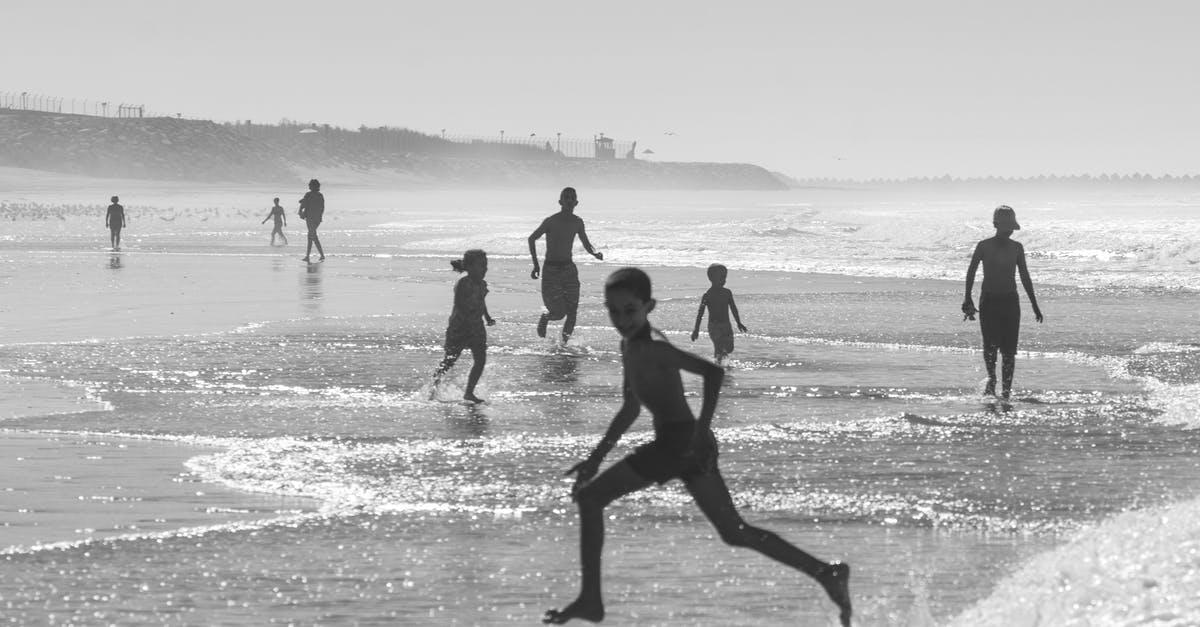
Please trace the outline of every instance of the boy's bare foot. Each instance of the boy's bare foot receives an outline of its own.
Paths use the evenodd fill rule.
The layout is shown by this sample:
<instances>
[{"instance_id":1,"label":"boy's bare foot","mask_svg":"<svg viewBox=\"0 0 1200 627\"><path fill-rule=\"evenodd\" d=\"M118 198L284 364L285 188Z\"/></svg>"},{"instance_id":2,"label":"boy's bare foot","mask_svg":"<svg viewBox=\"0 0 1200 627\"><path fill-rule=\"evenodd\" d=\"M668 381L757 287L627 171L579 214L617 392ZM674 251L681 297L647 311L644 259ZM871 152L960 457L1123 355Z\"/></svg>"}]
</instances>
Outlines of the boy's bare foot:
<instances>
[{"instance_id":1,"label":"boy's bare foot","mask_svg":"<svg viewBox=\"0 0 1200 627\"><path fill-rule=\"evenodd\" d=\"M484 399L482 399L470 392L466 392L463 397L466 401L473 403L485 403Z\"/></svg>"},{"instance_id":2,"label":"boy's bare foot","mask_svg":"<svg viewBox=\"0 0 1200 627\"><path fill-rule=\"evenodd\" d=\"M984 394L990 396L995 396L996 383L996 379L988 379L988 380L985 386Z\"/></svg>"},{"instance_id":3,"label":"boy's bare foot","mask_svg":"<svg viewBox=\"0 0 1200 627\"><path fill-rule=\"evenodd\" d=\"M307 256L301 259L303 260L301 261L308 262L310 261L310 258Z\"/></svg>"},{"instance_id":4,"label":"boy's bare foot","mask_svg":"<svg viewBox=\"0 0 1200 627\"><path fill-rule=\"evenodd\" d=\"M577 618L592 622L602 622L605 616L605 612L603 604L599 602L592 603L578 599L562 610L553 609L546 611L541 622L545 624L563 624L572 619Z\"/></svg>"},{"instance_id":5,"label":"boy's bare foot","mask_svg":"<svg viewBox=\"0 0 1200 627\"><path fill-rule=\"evenodd\" d=\"M839 562L832 562L818 572L817 579L827 593L830 598L840 609L840 622L843 627L850 627L852 611L848 585L848 580L850 573L850 567L846 564Z\"/></svg>"},{"instance_id":6,"label":"boy's bare foot","mask_svg":"<svg viewBox=\"0 0 1200 627\"><path fill-rule=\"evenodd\" d=\"M548 318L545 314L541 315L537 324L537 335L542 338L546 337L547 332Z\"/></svg>"}]
</instances>

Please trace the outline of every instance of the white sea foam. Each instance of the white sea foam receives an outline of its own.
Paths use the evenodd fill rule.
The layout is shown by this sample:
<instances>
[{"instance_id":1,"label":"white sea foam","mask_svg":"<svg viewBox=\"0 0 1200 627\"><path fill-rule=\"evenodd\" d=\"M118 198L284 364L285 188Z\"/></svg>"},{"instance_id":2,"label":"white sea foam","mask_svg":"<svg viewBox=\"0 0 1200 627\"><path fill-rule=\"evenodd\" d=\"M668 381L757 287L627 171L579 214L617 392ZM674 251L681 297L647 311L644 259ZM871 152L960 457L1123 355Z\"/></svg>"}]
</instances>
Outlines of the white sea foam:
<instances>
[{"instance_id":1,"label":"white sea foam","mask_svg":"<svg viewBox=\"0 0 1200 627\"><path fill-rule=\"evenodd\" d=\"M999 583L992 594L952 620L949 624L975 627L1025 625L1200 625L1200 504L1200 499L1168 506L1120 514L1078 534L1066 545L1038 556Z\"/></svg>"}]
</instances>

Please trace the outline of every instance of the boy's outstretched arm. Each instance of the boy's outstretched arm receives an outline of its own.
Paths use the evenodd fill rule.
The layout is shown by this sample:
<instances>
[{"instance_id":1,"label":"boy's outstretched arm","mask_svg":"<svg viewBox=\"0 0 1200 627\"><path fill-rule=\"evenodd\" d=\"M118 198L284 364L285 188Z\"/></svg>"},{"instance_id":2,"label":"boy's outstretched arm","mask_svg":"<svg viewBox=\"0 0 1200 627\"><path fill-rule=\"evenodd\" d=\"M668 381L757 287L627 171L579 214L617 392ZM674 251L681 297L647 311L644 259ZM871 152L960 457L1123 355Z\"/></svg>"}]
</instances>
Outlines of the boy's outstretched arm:
<instances>
[{"instance_id":1,"label":"boy's outstretched arm","mask_svg":"<svg viewBox=\"0 0 1200 627\"><path fill-rule=\"evenodd\" d=\"M731 291L729 294L729 306L733 317L737 325L739 331L744 332L748 331L747 327L742 322L740 319L739 313Z\"/></svg>"},{"instance_id":2,"label":"boy's outstretched arm","mask_svg":"<svg viewBox=\"0 0 1200 627\"><path fill-rule=\"evenodd\" d=\"M604 436L587 458L571 467L566 474L576 474L575 484L572 490L573 495L581 485L585 483L597 474L601 462L632 424L640 412L640 403L633 393L627 377L624 386L624 398L622 406L614 417Z\"/></svg>"},{"instance_id":3,"label":"boy's outstretched arm","mask_svg":"<svg viewBox=\"0 0 1200 627\"><path fill-rule=\"evenodd\" d=\"M694 341L698 338L700 325L707 305L707 293L702 296L693 331L691 335L691 340Z\"/></svg>"},{"instance_id":4,"label":"boy's outstretched arm","mask_svg":"<svg viewBox=\"0 0 1200 627\"><path fill-rule=\"evenodd\" d=\"M973 302L972 294L975 275L978 267L982 259L982 242L975 247L966 275L964 300L961 307L965 319L969 318L973 320L978 311Z\"/></svg>"},{"instance_id":5,"label":"boy's outstretched arm","mask_svg":"<svg viewBox=\"0 0 1200 627\"><path fill-rule=\"evenodd\" d=\"M1037 321L1038 323L1042 323L1044 318L1037 303L1033 288L1032 280L1028 271L1023 246L1018 255L1017 263L1020 279L1023 287L1029 299Z\"/></svg>"},{"instance_id":6,"label":"boy's outstretched arm","mask_svg":"<svg viewBox=\"0 0 1200 627\"><path fill-rule=\"evenodd\" d=\"M540 274L540 266L537 253L536 241L546 233L546 223L544 220L538 228L534 230L528 238L528 246L532 261L533 267L531 274L532 279L538 279Z\"/></svg>"},{"instance_id":7,"label":"boy's outstretched arm","mask_svg":"<svg viewBox=\"0 0 1200 627\"><path fill-rule=\"evenodd\" d=\"M584 246L585 250L595 258L599 260L603 260L603 254L599 252L595 251L586 234L585 228L581 220L578 233L581 244Z\"/></svg>"}]
</instances>

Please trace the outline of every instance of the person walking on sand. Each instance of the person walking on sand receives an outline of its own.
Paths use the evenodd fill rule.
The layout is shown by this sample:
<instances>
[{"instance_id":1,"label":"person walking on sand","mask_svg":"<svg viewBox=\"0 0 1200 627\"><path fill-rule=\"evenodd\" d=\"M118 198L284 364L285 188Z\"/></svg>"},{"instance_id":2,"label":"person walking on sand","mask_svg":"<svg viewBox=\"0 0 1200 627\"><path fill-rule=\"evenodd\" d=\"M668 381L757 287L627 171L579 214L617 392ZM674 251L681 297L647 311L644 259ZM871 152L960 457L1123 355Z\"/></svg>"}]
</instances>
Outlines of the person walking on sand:
<instances>
[{"instance_id":1,"label":"person walking on sand","mask_svg":"<svg viewBox=\"0 0 1200 627\"><path fill-rule=\"evenodd\" d=\"M707 270L707 275L711 283L710 289L702 296L691 339L695 341L698 337L701 322L707 307L709 314L708 333L714 347L714 360L720 365L723 361L734 349L734 333L729 317L730 311L739 331L744 332L749 331L742 322L731 291L724 287L727 279L728 271L723 264L711 264Z\"/></svg>"},{"instance_id":2,"label":"person walking on sand","mask_svg":"<svg viewBox=\"0 0 1200 627\"><path fill-rule=\"evenodd\" d=\"M307 231L307 246L306 253L302 260L308 262L314 245L319 255L319 260L323 261L325 257L317 232L318 228L322 221L325 208L325 201L320 189L320 182L316 179L311 179L308 184L309 190L300 201L299 216L306 221Z\"/></svg>"},{"instance_id":3,"label":"person walking on sand","mask_svg":"<svg viewBox=\"0 0 1200 627\"><path fill-rule=\"evenodd\" d=\"M111 197L111 203L106 210L105 226L110 229L110 240L112 251L120 251L121 237L121 231L126 225L126 217L124 208L119 203L119 197L115 195Z\"/></svg>"},{"instance_id":4,"label":"person walking on sand","mask_svg":"<svg viewBox=\"0 0 1200 627\"><path fill-rule=\"evenodd\" d=\"M559 201L560 211L544 219L528 238L528 244L533 264L531 279L541 278L541 293L546 311L540 317L537 326L538 337L546 337L548 321L565 319L561 331L562 342L567 342L575 327L580 294L578 271L573 261L572 252L576 234L588 253L598 260L603 260L603 254L594 250L586 234L584 221L573 213L578 201L576 190L569 186L561 191ZM544 267L539 265L536 241L546 235L546 251Z\"/></svg>"},{"instance_id":5,"label":"person walking on sand","mask_svg":"<svg viewBox=\"0 0 1200 627\"><path fill-rule=\"evenodd\" d=\"M1011 394L1019 332L1021 309L1013 272L1019 272L1021 283L1029 299L1037 322L1042 323L1044 318L1036 299L1022 244L1010 238L1013 232L1020 229L1013 208L1002 204L993 211L993 224L996 229L995 236L981 241L976 245L967 271L965 297L961 307L965 319L974 319L978 312L983 342L983 355L988 377L984 394L995 395L997 350L1002 356L1002 396L1007 399ZM973 286L977 268L982 263L984 271L978 310L972 300Z\"/></svg>"},{"instance_id":6,"label":"person walking on sand","mask_svg":"<svg viewBox=\"0 0 1200 627\"><path fill-rule=\"evenodd\" d=\"M727 544L754 549L815 579L839 608L841 625L849 625L852 611L848 584L849 566L839 562L824 562L799 549L776 534L746 523L738 513L717 465L717 442L710 428L724 374L722 367L673 346L651 327L648 317L655 306L649 277L639 268L623 268L611 274L605 285L605 304L612 324L622 337L623 401L606 433L588 457L567 471L577 477L571 494L578 504L580 519L582 586L579 596L563 609L551 609L544 614L543 623L560 624L576 618L600 623L605 616L600 580L606 506L621 497L649 486L678 478ZM597 475L600 464L637 417L643 404L652 414L655 439L638 447L634 452ZM681 370L703 376L703 399L698 418L694 416L684 395Z\"/></svg>"},{"instance_id":7,"label":"person walking on sand","mask_svg":"<svg viewBox=\"0 0 1200 627\"><path fill-rule=\"evenodd\" d=\"M285 211L279 203L280 198L273 198L274 205L269 211L268 216L261 222L265 224L267 220L274 219L274 228L271 234L271 246L275 245L277 235L282 241L282 245L287 245L287 239L283 231L283 227L286 226L286 218Z\"/></svg>"},{"instance_id":8,"label":"person walking on sand","mask_svg":"<svg viewBox=\"0 0 1200 627\"><path fill-rule=\"evenodd\" d=\"M446 331L444 350L446 355L434 373L434 387L439 384L443 375L453 366L465 348L471 350L473 361L463 398L472 403L485 402L475 395L475 389L486 364L486 333L484 322L490 327L496 322L489 314L484 300L488 291L487 283L484 279L488 268L487 256L483 250L472 249L465 252L461 260L452 260L451 265L456 272L467 274L457 282L454 291L454 303Z\"/></svg>"}]
</instances>

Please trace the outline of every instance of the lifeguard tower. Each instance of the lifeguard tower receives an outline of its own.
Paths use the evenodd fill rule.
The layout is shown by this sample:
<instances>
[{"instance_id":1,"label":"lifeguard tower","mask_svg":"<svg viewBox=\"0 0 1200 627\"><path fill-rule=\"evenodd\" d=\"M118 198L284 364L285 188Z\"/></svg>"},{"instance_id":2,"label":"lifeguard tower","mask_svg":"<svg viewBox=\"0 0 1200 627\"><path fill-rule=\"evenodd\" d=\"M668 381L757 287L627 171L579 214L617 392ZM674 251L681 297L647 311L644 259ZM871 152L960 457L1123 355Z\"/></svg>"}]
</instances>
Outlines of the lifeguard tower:
<instances>
[{"instance_id":1,"label":"lifeguard tower","mask_svg":"<svg viewBox=\"0 0 1200 627\"><path fill-rule=\"evenodd\" d=\"M594 138L595 148L595 159L606 159L611 160L616 158L616 153L612 138L605 137L602 132L598 137Z\"/></svg>"}]
</instances>

